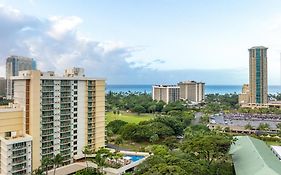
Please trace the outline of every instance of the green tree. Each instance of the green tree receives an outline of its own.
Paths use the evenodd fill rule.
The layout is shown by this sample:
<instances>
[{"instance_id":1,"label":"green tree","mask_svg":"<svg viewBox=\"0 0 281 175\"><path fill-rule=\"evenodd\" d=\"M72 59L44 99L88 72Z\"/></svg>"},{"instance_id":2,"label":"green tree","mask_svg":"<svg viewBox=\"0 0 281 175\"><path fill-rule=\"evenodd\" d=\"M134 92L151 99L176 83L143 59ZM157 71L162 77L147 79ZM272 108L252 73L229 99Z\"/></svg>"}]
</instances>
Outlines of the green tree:
<instances>
[{"instance_id":1,"label":"green tree","mask_svg":"<svg viewBox=\"0 0 281 175\"><path fill-rule=\"evenodd\" d=\"M59 154L55 155L55 156L53 160L54 168L54 175L56 174L56 168L60 166L61 165L62 165L64 159L63 158L61 155L62 154Z\"/></svg>"},{"instance_id":2,"label":"green tree","mask_svg":"<svg viewBox=\"0 0 281 175\"><path fill-rule=\"evenodd\" d=\"M258 127L259 130L266 131L270 129L270 127L268 123L260 123Z\"/></svg>"},{"instance_id":3,"label":"green tree","mask_svg":"<svg viewBox=\"0 0 281 175\"><path fill-rule=\"evenodd\" d=\"M88 165L87 156L93 153L90 147L88 146L84 146L84 150L83 148L82 152L84 155L85 160L87 168L88 170Z\"/></svg>"},{"instance_id":4,"label":"green tree","mask_svg":"<svg viewBox=\"0 0 281 175\"><path fill-rule=\"evenodd\" d=\"M253 128L250 123L247 124L243 127L247 130L252 130Z\"/></svg>"},{"instance_id":5,"label":"green tree","mask_svg":"<svg viewBox=\"0 0 281 175\"><path fill-rule=\"evenodd\" d=\"M193 156L206 161L207 163L208 168L209 168L214 160L219 160L225 158L225 156L229 150L230 146L233 142L233 140L232 136L231 136L224 134L212 132L199 132L193 135L188 135L181 146L181 149L183 152L192 154Z\"/></svg>"},{"instance_id":6,"label":"green tree","mask_svg":"<svg viewBox=\"0 0 281 175\"><path fill-rule=\"evenodd\" d=\"M42 170L45 171L45 174L48 175L48 171L49 169L53 164L53 159L49 158L50 157L46 157L42 159L41 164Z\"/></svg>"},{"instance_id":7,"label":"green tree","mask_svg":"<svg viewBox=\"0 0 281 175\"><path fill-rule=\"evenodd\" d=\"M158 141L159 139L158 135L156 134L155 134L151 136L149 140L150 142L154 143Z\"/></svg>"},{"instance_id":8,"label":"green tree","mask_svg":"<svg viewBox=\"0 0 281 175\"><path fill-rule=\"evenodd\" d=\"M146 110L143 106L139 105L137 105L133 108L133 112L135 112L139 115L142 113L146 112Z\"/></svg>"},{"instance_id":9,"label":"green tree","mask_svg":"<svg viewBox=\"0 0 281 175\"><path fill-rule=\"evenodd\" d=\"M107 127L107 129L112 131L114 133L119 133L120 128L125 125L129 123L121 120L115 120L110 122L109 122L106 127Z\"/></svg>"}]
</instances>

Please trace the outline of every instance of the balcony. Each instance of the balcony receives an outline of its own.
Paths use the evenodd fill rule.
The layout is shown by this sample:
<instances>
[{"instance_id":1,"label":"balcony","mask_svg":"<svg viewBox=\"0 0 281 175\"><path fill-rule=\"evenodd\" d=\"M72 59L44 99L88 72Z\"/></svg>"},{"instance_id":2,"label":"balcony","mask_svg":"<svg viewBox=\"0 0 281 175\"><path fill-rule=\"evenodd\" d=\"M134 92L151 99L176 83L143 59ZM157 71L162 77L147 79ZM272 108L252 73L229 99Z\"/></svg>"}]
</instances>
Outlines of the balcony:
<instances>
[{"instance_id":1,"label":"balcony","mask_svg":"<svg viewBox=\"0 0 281 175\"><path fill-rule=\"evenodd\" d=\"M23 164L17 164L19 165L12 166L12 169L13 173L17 171L18 171L26 169L26 163L21 163Z\"/></svg>"},{"instance_id":2,"label":"balcony","mask_svg":"<svg viewBox=\"0 0 281 175\"><path fill-rule=\"evenodd\" d=\"M16 151L13 151L12 156L12 157L16 158L14 157L19 157L26 154L26 149L22 150Z\"/></svg>"},{"instance_id":3,"label":"balcony","mask_svg":"<svg viewBox=\"0 0 281 175\"><path fill-rule=\"evenodd\" d=\"M54 146L53 141L50 142L42 144L42 148L49 148Z\"/></svg>"}]
</instances>

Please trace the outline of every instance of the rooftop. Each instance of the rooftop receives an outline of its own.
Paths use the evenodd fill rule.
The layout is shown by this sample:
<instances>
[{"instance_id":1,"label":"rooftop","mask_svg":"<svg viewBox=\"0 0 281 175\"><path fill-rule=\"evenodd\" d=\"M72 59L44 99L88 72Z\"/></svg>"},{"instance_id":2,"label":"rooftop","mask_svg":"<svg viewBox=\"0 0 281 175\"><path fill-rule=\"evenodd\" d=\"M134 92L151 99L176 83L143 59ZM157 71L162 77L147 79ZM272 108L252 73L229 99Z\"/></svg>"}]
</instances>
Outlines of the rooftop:
<instances>
[{"instance_id":1,"label":"rooftop","mask_svg":"<svg viewBox=\"0 0 281 175\"><path fill-rule=\"evenodd\" d=\"M249 48L251 49L269 49L267 47L261 46L255 46L253 47Z\"/></svg>"},{"instance_id":2,"label":"rooftop","mask_svg":"<svg viewBox=\"0 0 281 175\"><path fill-rule=\"evenodd\" d=\"M234 164L236 175L281 175L281 163L266 144L262 141L248 136L236 136L237 140L231 147L230 151Z\"/></svg>"}]
</instances>

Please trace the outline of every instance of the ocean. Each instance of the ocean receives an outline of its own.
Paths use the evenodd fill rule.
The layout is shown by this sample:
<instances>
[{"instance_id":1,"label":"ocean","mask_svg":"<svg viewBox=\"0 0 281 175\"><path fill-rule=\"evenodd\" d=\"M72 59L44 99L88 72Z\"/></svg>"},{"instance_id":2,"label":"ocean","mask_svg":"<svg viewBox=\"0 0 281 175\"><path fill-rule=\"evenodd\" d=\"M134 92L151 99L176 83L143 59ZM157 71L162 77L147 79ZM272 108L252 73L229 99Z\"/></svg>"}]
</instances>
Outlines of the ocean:
<instances>
[{"instance_id":1,"label":"ocean","mask_svg":"<svg viewBox=\"0 0 281 175\"><path fill-rule=\"evenodd\" d=\"M152 85L108 85L107 84L106 89L107 94L109 91L116 92L142 92L151 93L152 89ZM243 86L237 85L206 85L205 89L205 93L208 94L213 94L217 93L221 94L232 93L237 93L237 94L241 93L242 87ZM269 94L272 94L281 93L281 86L274 85L270 85L268 90Z\"/></svg>"}]
</instances>

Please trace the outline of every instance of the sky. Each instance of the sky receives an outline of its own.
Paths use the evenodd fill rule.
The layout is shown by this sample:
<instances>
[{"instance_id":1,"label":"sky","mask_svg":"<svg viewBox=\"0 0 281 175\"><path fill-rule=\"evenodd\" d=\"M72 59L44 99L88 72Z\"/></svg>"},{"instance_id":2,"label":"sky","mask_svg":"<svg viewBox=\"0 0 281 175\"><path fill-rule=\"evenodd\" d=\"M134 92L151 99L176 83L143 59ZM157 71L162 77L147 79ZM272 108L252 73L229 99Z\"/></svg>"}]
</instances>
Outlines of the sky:
<instances>
[{"instance_id":1,"label":"sky","mask_svg":"<svg viewBox=\"0 0 281 175\"><path fill-rule=\"evenodd\" d=\"M281 1L275 0L178 0L144 0L140 1L124 0L82 0L0 0L0 76L5 76L5 58L10 55L20 55L35 58L39 69L43 71L53 70L61 74L66 67L84 67L88 77L105 77L108 84L168 84L186 80L202 81L212 85L241 85L248 82L248 49L253 46L268 46L268 77L270 85L280 85L281 19Z\"/></svg>"}]
</instances>

